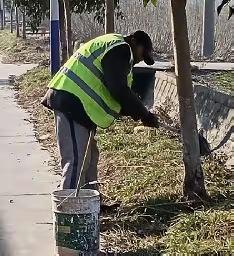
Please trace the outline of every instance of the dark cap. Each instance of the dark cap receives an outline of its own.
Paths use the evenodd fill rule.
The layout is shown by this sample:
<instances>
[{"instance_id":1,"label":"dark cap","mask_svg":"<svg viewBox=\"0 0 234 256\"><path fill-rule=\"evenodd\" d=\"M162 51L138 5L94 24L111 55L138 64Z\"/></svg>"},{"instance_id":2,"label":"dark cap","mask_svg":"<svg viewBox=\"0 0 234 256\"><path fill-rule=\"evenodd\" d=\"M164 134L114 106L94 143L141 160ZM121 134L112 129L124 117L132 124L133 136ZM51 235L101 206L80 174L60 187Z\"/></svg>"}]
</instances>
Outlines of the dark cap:
<instances>
[{"instance_id":1,"label":"dark cap","mask_svg":"<svg viewBox=\"0 0 234 256\"><path fill-rule=\"evenodd\" d=\"M143 31L139 30L130 35L134 37L137 44L143 46L144 48L144 62L148 65L152 65L154 64L154 60L152 56L152 51L153 49L152 42L148 34Z\"/></svg>"}]
</instances>

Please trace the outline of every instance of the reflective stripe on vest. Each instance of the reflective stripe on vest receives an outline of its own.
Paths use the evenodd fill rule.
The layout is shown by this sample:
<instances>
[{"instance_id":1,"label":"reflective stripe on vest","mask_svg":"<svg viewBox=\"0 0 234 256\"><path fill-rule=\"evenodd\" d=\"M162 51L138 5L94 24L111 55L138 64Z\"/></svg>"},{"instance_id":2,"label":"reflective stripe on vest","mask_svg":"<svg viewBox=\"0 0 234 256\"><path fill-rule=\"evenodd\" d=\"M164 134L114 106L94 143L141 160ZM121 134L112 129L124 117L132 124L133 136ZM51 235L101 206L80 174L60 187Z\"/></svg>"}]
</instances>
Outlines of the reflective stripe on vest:
<instances>
[{"instance_id":1,"label":"reflective stripe on vest","mask_svg":"<svg viewBox=\"0 0 234 256\"><path fill-rule=\"evenodd\" d=\"M119 114L115 112L110 109L99 95L94 91L72 71L68 69L65 67L63 67L61 71L62 72L81 88L84 92L99 104L108 114L114 116L112 117L118 118Z\"/></svg>"},{"instance_id":2,"label":"reflective stripe on vest","mask_svg":"<svg viewBox=\"0 0 234 256\"><path fill-rule=\"evenodd\" d=\"M71 57L50 82L49 87L59 90L67 91L79 98L83 105L86 112L92 121L100 127L105 128L109 127L112 123L119 115L121 108L119 104L112 96L104 84L104 75L102 70L101 61L105 54L112 48L122 44L127 44L121 35L115 34L109 34L97 38L85 44ZM128 77L128 86L131 87L132 81L132 71L130 70ZM131 51L131 61L130 65L132 69L133 60Z\"/></svg>"}]
</instances>

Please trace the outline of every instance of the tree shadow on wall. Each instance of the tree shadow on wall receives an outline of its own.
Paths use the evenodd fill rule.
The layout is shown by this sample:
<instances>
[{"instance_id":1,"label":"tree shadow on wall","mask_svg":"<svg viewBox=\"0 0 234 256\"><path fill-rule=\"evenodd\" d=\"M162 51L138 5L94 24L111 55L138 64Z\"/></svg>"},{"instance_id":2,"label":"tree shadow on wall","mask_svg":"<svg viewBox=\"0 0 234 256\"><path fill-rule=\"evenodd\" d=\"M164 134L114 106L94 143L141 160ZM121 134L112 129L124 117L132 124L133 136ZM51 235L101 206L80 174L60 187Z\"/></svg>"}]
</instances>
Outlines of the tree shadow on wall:
<instances>
[{"instance_id":1,"label":"tree shadow on wall","mask_svg":"<svg viewBox=\"0 0 234 256\"><path fill-rule=\"evenodd\" d=\"M203 86L197 85L195 88L195 102L196 110L201 127L204 135L213 129L217 130L216 136L223 131L221 131L223 124L229 115L230 111L233 111L234 105L234 98L231 96L217 91L217 90ZM222 137L218 145L212 150L216 150L223 146L230 138L233 132L233 125L220 137Z\"/></svg>"},{"instance_id":2,"label":"tree shadow on wall","mask_svg":"<svg viewBox=\"0 0 234 256\"><path fill-rule=\"evenodd\" d=\"M214 128L219 129L220 125L222 125L223 121L224 120L228 117L229 111L234 108L234 98L229 95L219 92L214 89L203 86L199 85L195 86L195 102L197 114L201 123L202 127L205 131L208 131Z\"/></svg>"}]
</instances>

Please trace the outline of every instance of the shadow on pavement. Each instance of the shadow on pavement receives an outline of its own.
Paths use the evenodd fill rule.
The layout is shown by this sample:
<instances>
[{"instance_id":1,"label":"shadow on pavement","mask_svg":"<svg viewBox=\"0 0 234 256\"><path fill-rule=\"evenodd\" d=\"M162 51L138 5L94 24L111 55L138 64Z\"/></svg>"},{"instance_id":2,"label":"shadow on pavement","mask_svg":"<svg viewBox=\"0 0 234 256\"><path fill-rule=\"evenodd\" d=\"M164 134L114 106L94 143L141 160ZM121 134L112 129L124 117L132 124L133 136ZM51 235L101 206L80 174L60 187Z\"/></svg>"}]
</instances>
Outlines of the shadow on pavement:
<instances>
[{"instance_id":1,"label":"shadow on pavement","mask_svg":"<svg viewBox=\"0 0 234 256\"><path fill-rule=\"evenodd\" d=\"M2 222L0 219L0 256L11 256L7 242L4 237L4 227Z\"/></svg>"}]
</instances>

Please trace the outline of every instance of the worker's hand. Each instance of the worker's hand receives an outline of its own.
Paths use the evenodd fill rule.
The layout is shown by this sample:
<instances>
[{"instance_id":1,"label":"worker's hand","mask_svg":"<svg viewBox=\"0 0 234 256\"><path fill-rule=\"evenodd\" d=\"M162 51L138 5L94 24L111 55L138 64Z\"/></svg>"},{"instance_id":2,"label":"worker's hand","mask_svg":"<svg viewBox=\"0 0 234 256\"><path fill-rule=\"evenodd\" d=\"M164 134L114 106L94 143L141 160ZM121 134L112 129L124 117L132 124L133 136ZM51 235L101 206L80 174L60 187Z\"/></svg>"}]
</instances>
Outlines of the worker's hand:
<instances>
[{"instance_id":1,"label":"worker's hand","mask_svg":"<svg viewBox=\"0 0 234 256\"><path fill-rule=\"evenodd\" d=\"M156 115L150 112L147 113L149 114L145 117L141 119L142 122L144 126L150 127L159 128L159 124L158 119Z\"/></svg>"}]
</instances>

